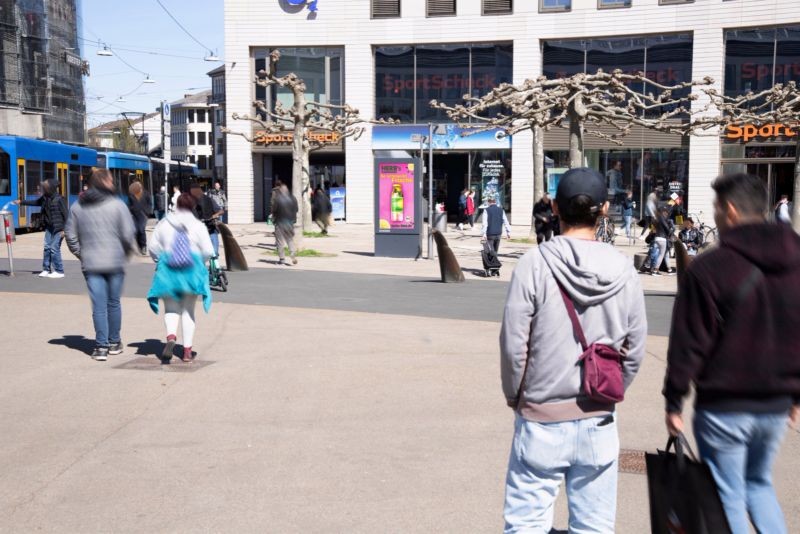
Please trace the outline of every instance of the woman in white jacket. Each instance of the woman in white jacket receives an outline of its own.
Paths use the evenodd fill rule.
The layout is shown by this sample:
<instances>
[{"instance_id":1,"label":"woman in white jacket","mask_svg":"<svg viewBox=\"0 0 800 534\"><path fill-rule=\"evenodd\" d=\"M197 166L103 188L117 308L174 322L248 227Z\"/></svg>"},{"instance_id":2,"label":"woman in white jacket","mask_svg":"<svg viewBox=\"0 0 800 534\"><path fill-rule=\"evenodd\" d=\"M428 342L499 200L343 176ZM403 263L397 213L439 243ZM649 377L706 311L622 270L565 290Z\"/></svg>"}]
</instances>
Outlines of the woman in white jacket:
<instances>
[{"instance_id":1,"label":"woman in white jacket","mask_svg":"<svg viewBox=\"0 0 800 534\"><path fill-rule=\"evenodd\" d=\"M178 324L181 323L183 338L183 362L191 362L193 358L192 346L195 327L194 309L198 294L202 296L205 311L210 310L211 298L206 262L214 254L213 247L206 226L194 216L195 199L185 192L177 198L174 211L157 224L150 240L148 251L156 264L156 271L147 298L154 312L159 313L159 299L163 299L165 307L165 322L167 333L166 345L161 357L165 364L172 358L177 339Z\"/></svg>"}]
</instances>

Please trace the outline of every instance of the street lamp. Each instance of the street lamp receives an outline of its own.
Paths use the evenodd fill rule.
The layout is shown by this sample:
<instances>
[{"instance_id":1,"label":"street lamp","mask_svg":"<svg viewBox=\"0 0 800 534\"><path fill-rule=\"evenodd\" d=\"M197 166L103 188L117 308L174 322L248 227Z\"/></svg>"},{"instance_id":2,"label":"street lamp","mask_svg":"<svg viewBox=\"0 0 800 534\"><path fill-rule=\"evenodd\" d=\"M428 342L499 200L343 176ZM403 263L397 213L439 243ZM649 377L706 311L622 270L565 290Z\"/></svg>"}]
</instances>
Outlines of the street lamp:
<instances>
[{"instance_id":1,"label":"street lamp","mask_svg":"<svg viewBox=\"0 0 800 534\"><path fill-rule=\"evenodd\" d=\"M211 62L216 62L220 61L220 59L213 51L209 50L207 55L204 59L204 61Z\"/></svg>"},{"instance_id":2,"label":"street lamp","mask_svg":"<svg viewBox=\"0 0 800 534\"><path fill-rule=\"evenodd\" d=\"M152 84L156 83L156 81L150 78L149 74L147 74L145 80L144 79L142 83L147 84Z\"/></svg>"},{"instance_id":3,"label":"street lamp","mask_svg":"<svg viewBox=\"0 0 800 534\"><path fill-rule=\"evenodd\" d=\"M113 56L113 52L110 50L108 48L105 44L102 49L98 49L97 54L98 55L100 56L104 56L108 57Z\"/></svg>"}]
</instances>

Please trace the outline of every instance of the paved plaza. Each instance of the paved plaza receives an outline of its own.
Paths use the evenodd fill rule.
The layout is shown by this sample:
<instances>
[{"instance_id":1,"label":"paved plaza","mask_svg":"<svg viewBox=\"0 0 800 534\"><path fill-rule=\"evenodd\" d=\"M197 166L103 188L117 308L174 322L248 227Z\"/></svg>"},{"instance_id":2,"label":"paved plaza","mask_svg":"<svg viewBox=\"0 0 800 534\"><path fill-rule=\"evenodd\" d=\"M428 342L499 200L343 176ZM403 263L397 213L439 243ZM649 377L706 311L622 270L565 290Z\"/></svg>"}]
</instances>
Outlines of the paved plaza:
<instances>
[{"instance_id":1,"label":"paved plaza","mask_svg":"<svg viewBox=\"0 0 800 534\"><path fill-rule=\"evenodd\" d=\"M135 258L129 270L123 304L124 353L101 364L90 359L92 331L89 302L78 265L65 250L67 278L60 280L37 279L41 234L20 236L15 246L19 271L14 278L0 276L4 329L0 368L5 383L0 394L0 532L498 532L502 525L503 484L513 425L500 390L498 336L507 282L516 260L530 245L506 242L502 280L484 279L468 271L466 284L439 284L437 263L371 257L370 228L338 224L330 239L308 239L305 245L336 256L302 259L297 268L275 266L268 226L233 227L245 249L252 271L230 274L231 291L216 294L210 315L198 314L197 363L159 366L154 355L162 349L163 319L150 311L144 299L152 269L148 258ZM648 532L646 477L639 473L641 452L665 446L661 395L674 277L646 278L650 338L642 371L619 409L621 442L626 461L619 488L618 533ZM800 475L800 434L791 430L778 460L775 482L792 532L800 531L800 504L796 497L796 481ZM450 233L451 242L464 269L480 268L478 237ZM559 500L556 527L566 528L565 501Z\"/></svg>"}]
</instances>

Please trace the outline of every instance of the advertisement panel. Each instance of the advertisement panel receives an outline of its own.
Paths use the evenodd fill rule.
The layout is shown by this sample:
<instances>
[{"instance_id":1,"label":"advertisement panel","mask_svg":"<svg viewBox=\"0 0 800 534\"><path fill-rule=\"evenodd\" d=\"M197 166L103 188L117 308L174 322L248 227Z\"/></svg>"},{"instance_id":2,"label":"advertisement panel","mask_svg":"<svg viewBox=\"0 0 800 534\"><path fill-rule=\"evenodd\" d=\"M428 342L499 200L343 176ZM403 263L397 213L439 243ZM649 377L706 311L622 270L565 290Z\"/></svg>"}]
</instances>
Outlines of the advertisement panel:
<instances>
[{"instance_id":1,"label":"advertisement panel","mask_svg":"<svg viewBox=\"0 0 800 534\"><path fill-rule=\"evenodd\" d=\"M454 124L446 124L445 133L433 135L433 150L502 150L511 148L511 137L506 135L499 130L490 130L464 136L464 132L469 130ZM372 142L372 150L419 150L419 141L412 140L423 136L427 137L429 130L428 125L411 125L395 126L377 125L373 127Z\"/></svg>"},{"instance_id":2,"label":"advertisement panel","mask_svg":"<svg viewBox=\"0 0 800 534\"><path fill-rule=\"evenodd\" d=\"M412 233L417 232L415 212L415 162L378 162L378 225L377 232L382 233Z\"/></svg>"},{"instance_id":3,"label":"advertisement panel","mask_svg":"<svg viewBox=\"0 0 800 534\"><path fill-rule=\"evenodd\" d=\"M345 220L345 212L346 188L342 187L335 187L330 189L330 198L332 209L332 216L334 220Z\"/></svg>"}]
</instances>

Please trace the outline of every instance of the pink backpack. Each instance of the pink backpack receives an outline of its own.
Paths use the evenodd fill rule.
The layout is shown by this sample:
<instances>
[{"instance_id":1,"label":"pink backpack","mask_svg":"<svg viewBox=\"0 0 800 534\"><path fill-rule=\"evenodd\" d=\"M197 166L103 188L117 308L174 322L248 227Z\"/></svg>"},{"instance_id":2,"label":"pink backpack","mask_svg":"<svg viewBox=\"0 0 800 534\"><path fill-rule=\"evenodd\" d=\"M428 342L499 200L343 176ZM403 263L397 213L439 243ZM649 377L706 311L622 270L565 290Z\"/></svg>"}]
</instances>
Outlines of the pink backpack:
<instances>
[{"instance_id":1,"label":"pink backpack","mask_svg":"<svg viewBox=\"0 0 800 534\"><path fill-rule=\"evenodd\" d=\"M584 351L579 359L583 365L583 389L588 398L599 403L617 403L624 400L624 390L622 368L623 355L613 348L607 345L596 343L588 345L572 300L561 285L557 282L575 333Z\"/></svg>"}]
</instances>

